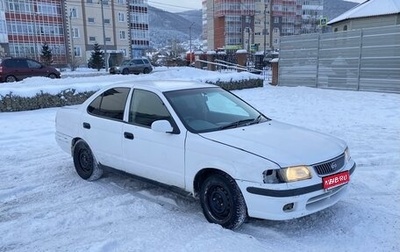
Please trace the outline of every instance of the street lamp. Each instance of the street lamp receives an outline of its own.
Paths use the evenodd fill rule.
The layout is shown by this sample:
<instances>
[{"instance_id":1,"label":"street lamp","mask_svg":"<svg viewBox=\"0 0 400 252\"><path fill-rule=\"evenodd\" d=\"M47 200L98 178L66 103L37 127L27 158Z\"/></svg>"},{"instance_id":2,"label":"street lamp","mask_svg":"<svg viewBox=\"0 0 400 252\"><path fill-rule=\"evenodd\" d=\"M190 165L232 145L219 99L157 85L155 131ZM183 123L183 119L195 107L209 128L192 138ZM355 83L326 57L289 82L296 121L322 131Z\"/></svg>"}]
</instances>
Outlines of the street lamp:
<instances>
[{"instance_id":1,"label":"street lamp","mask_svg":"<svg viewBox=\"0 0 400 252\"><path fill-rule=\"evenodd\" d=\"M72 9L71 8L69 17L70 25L70 29L71 45L71 68L74 69L74 53L75 55L74 42L73 38L74 36L73 34L72 19L74 9Z\"/></svg>"},{"instance_id":2,"label":"street lamp","mask_svg":"<svg viewBox=\"0 0 400 252\"><path fill-rule=\"evenodd\" d=\"M191 35L192 35L191 31L192 27L194 24L194 22L192 22L192 23L189 27L189 41L190 39L189 43L190 41L189 50L189 54L190 64L188 65L191 65L192 61L192 39Z\"/></svg>"},{"instance_id":3,"label":"street lamp","mask_svg":"<svg viewBox=\"0 0 400 252\"><path fill-rule=\"evenodd\" d=\"M37 32L36 27L37 25L36 16L39 14L35 12L33 15L33 27L34 37L33 35L34 41L34 57L36 61L37 59L37 49L38 51L37 44Z\"/></svg>"},{"instance_id":4,"label":"street lamp","mask_svg":"<svg viewBox=\"0 0 400 252\"><path fill-rule=\"evenodd\" d=\"M101 6L102 25L103 37L104 48L105 62L105 70L107 73L108 69L108 59L107 55L106 40L105 28L104 17L104 13L103 0L100 0Z\"/></svg>"}]
</instances>

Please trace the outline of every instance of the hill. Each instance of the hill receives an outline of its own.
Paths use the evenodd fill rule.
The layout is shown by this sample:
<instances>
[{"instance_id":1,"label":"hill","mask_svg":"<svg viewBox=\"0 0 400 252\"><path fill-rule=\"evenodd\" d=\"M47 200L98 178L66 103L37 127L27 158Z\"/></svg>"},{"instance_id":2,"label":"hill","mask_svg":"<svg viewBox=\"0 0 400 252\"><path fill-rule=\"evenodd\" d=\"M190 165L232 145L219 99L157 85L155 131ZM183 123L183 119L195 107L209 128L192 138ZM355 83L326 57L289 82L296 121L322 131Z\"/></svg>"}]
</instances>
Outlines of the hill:
<instances>
[{"instance_id":1,"label":"hill","mask_svg":"<svg viewBox=\"0 0 400 252\"><path fill-rule=\"evenodd\" d=\"M193 11L188 11L177 13L172 13L150 6L149 7L149 29L151 41L150 40L150 45L155 48L161 48L166 46L170 46L175 43L182 43L187 42L190 38L190 29L191 31L192 41L200 38L202 31L201 10ZM191 29L188 28L192 25Z\"/></svg>"}]
</instances>

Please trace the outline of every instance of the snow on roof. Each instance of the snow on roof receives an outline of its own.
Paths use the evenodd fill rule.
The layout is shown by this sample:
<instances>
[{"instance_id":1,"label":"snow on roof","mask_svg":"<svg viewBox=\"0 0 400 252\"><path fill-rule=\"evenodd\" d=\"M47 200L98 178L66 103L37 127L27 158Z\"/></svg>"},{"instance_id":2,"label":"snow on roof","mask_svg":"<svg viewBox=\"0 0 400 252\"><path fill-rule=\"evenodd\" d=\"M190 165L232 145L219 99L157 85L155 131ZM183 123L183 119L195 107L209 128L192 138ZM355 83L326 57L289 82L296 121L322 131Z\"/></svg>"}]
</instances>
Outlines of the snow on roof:
<instances>
[{"instance_id":1,"label":"snow on roof","mask_svg":"<svg viewBox=\"0 0 400 252\"><path fill-rule=\"evenodd\" d=\"M329 22L328 21L328 25L330 25L344 20L365 17L377 16L384 15L395 14L400 13L400 0L368 0L358 5L346 12L340 15Z\"/></svg>"}]
</instances>

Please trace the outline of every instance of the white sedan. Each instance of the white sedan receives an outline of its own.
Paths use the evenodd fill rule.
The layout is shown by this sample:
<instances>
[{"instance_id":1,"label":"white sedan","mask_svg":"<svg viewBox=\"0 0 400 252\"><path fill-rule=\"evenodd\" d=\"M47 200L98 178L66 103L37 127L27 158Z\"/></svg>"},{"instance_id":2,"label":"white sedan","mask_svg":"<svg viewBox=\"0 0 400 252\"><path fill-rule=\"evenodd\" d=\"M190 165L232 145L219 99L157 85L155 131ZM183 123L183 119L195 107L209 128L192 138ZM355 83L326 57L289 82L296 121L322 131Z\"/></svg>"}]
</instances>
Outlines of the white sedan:
<instances>
[{"instance_id":1,"label":"white sedan","mask_svg":"<svg viewBox=\"0 0 400 252\"><path fill-rule=\"evenodd\" d=\"M350 156L346 143L337 138L270 119L233 94L213 85L194 82L171 81L122 82L101 89L79 106L65 107L58 110L56 117L56 139L60 147L72 156L76 171L82 179L93 180L100 178L104 169L117 169L190 194L199 199L205 216L208 221L232 229L239 227L247 217L251 217L274 220L283 220L301 217L324 209L338 202L347 191L351 175L357 166Z\"/></svg>"}]
</instances>

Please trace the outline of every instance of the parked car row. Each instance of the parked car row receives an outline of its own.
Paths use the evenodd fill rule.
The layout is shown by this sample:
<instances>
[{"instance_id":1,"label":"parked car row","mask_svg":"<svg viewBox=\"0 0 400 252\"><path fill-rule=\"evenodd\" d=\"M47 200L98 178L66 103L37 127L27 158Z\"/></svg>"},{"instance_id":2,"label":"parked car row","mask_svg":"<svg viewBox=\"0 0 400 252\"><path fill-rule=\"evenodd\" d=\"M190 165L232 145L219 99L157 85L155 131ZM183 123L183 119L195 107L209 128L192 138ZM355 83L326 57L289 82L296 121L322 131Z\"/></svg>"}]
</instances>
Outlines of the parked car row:
<instances>
[{"instance_id":1,"label":"parked car row","mask_svg":"<svg viewBox=\"0 0 400 252\"><path fill-rule=\"evenodd\" d=\"M33 59L25 58L5 58L0 60L0 82L14 82L22 80L29 77L33 77L37 76L53 78L61 78L61 73L55 68L51 66L47 66ZM153 71L153 67L148 59L134 59L123 61L120 65L116 66L110 67L109 72L111 74L147 74Z\"/></svg>"}]
</instances>

